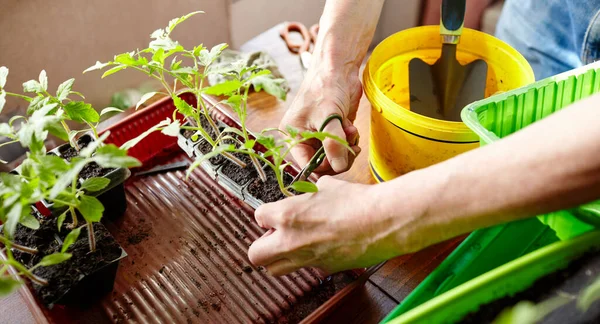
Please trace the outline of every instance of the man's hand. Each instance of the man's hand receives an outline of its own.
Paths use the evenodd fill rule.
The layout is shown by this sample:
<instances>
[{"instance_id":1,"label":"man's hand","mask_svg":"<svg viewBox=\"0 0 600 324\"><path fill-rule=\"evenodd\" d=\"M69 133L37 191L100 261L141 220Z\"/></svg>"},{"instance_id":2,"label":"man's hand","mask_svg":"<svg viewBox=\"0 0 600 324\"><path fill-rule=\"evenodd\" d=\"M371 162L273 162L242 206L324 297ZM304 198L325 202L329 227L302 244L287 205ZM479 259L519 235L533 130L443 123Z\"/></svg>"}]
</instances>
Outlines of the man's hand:
<instances>
[{"instance_id":1,"label":"man's hand","mask_svg":"<svg viewBox=\"0 0 600 324\"><path fill-rule=\"evenodd\" d=\"M281 275L289 273L306 266L316 267L328 273L375 264L403 252L397 248L395 235L388 235L389 225L382 212L377 210L378 202L374 186L349 183L324 176L318 182L319 192L312 194L304 194L259 207L255 213L256 220L261 227L270 230L252 244L249 250L249 257L252 264L265 266L272 275Z\"/></svg>"},{"instance_id":2,"label":"man's hand","mask_svg":"<svg viewBox=\"0 0 600 324\"><path fill-rule=\"evenodd\" d=\"M354 71L350 76L335 75L336 72L328 73L308 73L290 108L285 115L280 124L280 129L285 129L288 125L303 131L318 131L327 117L336 113L343 117L343 124L335 120L328 124L324 131L337 136L347 141L355 153L350 152L341 144L331 139L326 139L323 144L327 158L321 166L314 171L323 174L344 172L349 169L360 150L358 146L358 131L353 124L362 92L362 87L358 77L358 71ZM291 152L297 163L301 166L305 166L322 143L318 141L301 143L294 147ZM320 71L319 66L310 71ZM310 65L318 62L314 59Z\"/></svg>"}]
</instances>

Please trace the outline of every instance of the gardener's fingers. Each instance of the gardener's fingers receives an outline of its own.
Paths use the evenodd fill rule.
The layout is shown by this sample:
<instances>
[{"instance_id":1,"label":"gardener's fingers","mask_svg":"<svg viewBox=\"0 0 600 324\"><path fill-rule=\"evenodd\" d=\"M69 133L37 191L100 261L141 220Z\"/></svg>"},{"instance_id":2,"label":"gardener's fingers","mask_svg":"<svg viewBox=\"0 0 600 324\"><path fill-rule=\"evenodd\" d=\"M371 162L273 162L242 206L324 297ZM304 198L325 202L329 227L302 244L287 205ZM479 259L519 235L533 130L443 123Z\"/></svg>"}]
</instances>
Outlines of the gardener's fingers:
<instances>
[{"instance_id":1,"label":"gardener's fingers","mask_svg":"<svg viewBox=\"0 0 600 324\"><path fill-rule=\"evenodd\" d=\"M340 172L346 171L349 165L348 160L348 156L349 152L342 144L335 140L327 138L323 142L323 146L328 159L329 163L334 171L339 173ZM346 140L346 135L342 126L341 122L337 120L332 120L327 125L323 131L333 135L334 135L342 139Z\"/></svg>"},{"instance_id":2,"label":"gardener's fingers","mask_svg":"<svg viewBox=\"0 0 600 324\"><path fill-rule=\"evenodd\" d=\"M282 258L283 255L281 249L280 238L279 231L276 231L268 236L264 236L253 242L249 249L248 254L249 259L255 266L268 265Z\"/></svg>"},{"instance_id":3,"label":"gardener's fingers","mask_svg":"<svg viewBox=\"0 0 600 324\"><path fill-rule=\"evenodd\" d=\"M260 206L256 209L254 214L257 224L261 227L267 229L276 228L280 221L280 214L276 208L277 203L270 203L268 204L264 204Z\"/></svg>"},{"instance_id":4,"label":"gardener's fingers","mask_svg":"<svg viewBox=\"0 0 600 324\"><path fill-rule=\"evenodd\" d=\"M302 167L306 166L314 154L315 154L316 150L310 143L301 143L291 148L290 152L292 156L299 166Z\"/></svg>"},{"instance_id":5,"label":"gardener's fingers","mask_svg":"<svg viewBox=\"0 0 600 324\"><path fill-rule=\"evenodd\" d=\"M292 260L285 258L276 261L266 266L265 267L270 274L274 276L280 276L288 274L302 268L297 265Z\"/></svg>"}]
</instances>

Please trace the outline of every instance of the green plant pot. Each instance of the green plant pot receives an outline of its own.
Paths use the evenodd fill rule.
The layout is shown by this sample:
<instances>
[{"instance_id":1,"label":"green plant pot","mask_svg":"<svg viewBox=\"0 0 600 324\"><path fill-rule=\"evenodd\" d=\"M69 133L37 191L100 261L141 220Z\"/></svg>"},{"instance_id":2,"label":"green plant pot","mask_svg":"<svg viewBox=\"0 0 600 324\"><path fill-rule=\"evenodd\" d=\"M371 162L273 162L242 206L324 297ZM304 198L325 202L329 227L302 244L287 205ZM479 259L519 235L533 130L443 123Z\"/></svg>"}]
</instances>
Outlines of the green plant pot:
<instances>
[{"instance_id":1,"label":"green plant pot","mask_svg":"<svg viewBox=\"0 0 600 324\"><path fill-rule=\"evenodd\" d=\"M523 291L533 284L539 278L563 268L567 267L569 263L587 252L600 249L600 231L594 231L569 240L556 242L497 268L473 279L393 319L388 323L455 323L471 312L477 311L479 307L497 299Z\"/></svg>"}]
</instances>

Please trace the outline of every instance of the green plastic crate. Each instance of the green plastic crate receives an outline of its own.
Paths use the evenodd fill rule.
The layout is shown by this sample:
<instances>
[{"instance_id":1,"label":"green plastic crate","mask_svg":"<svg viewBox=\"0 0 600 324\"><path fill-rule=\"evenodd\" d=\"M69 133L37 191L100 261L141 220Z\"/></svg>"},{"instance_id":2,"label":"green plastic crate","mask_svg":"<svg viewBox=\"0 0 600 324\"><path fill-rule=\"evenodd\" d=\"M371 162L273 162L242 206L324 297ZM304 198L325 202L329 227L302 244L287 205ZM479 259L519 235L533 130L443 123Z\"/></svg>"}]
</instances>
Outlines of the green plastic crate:
<instances>
[{"instance_id":1,"label":"green plastic crate","mask_svg":"<svg viewBox=\"0 0 600 324\"><path fill-rule=\"evenodd\" d=\"M489 144L509 135L564 108L573 103L600 91L600 61L537 82L530 85L488 98L471 104L463 109L461 116L465 124L479 136L482 145ZM556 212L538 216L539 220L552 228L560 239L567 239L591 230L596 227L590 224L600 224L599 211L600 202L594 202L575 209Z\"/></svg>"},{"instance_id":2,"label":"green plastic crate","mask_svg":"<svg viewBox=\"0 0 600 324\"><path fill-rule=\"evenodd\" d=\"M411 310L389 322L391 324L427 323L446 324L455 323L471 312L477 311L480 306L500 298L525 290L538 279L557 270L564 268L573 260L590 251L600 249L600 231L594 231L569 240L556 242L488 272L435 298L420 306Z\"/></svg>"},{"instance_id":3,"label":"green plastic crate","mask_svg":"<svg viewBox=\"0 0 600 324\"><path fill-rule=\"evenodd\" d=\"M571 211L561 211L545 215L538 216L539 222L536 218L514 222L475 231L398 306L382 322L388 322L414 308L466 282L495 268L558 240L557 235L563 240L595 228L582 220L583 216L597 215L600 208L600 203L596 202ZM480 136L481 145L489 144L513 133L532 123L545 117L578 100L600 91L600 76L598 72L600 61L523 87L476 102L466 107L462 113L462 119L472 130Z\"/></svg>"}]
</instances>

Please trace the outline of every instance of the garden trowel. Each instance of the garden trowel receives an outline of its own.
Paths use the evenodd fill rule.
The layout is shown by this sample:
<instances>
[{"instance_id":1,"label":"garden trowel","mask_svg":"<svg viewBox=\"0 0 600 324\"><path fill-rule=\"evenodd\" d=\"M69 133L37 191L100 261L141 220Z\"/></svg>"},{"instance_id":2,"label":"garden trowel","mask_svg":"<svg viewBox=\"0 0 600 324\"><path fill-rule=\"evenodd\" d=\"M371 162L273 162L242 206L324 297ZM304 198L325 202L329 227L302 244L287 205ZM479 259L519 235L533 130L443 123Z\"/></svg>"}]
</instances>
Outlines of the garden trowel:
<instances>
[{"instance_id":1,"label":"garden trowel","mask_svg":"<svg viewBox=\"0 0 600 324\"><path fill-rule=\"evenodd\" d=\"M470 103L484 98L487 74L487 63L482 60L476 60L466 65L461 65L456 58L457 48L463 28L466 0L443 0L441 8L440 32L442 43L441 57L431 66L417 57L409 61L409 76L410 110L422 115L438 119L453 121L460 121L461 110Z\"/></svg>"}]
</instances>

